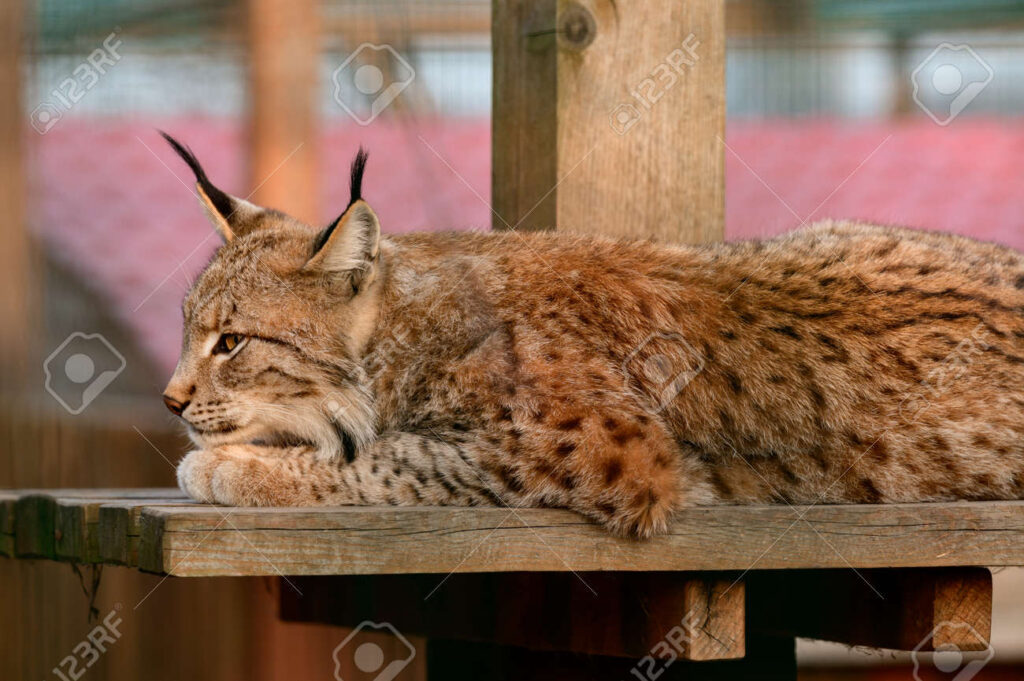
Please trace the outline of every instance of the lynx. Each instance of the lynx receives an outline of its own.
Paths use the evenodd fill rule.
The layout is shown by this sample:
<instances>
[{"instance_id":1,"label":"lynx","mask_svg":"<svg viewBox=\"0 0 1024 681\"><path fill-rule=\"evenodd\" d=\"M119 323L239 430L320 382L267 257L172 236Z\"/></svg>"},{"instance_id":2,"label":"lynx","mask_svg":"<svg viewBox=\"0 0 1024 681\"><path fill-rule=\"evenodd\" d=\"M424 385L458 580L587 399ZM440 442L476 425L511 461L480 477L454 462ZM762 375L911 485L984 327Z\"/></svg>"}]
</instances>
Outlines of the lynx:
<instances>
[{"instance_id":1,"label":"lynx","mask_svg":"<svg viewBox=\"0 0 1024 681\"><path fill-rule=\"evenodd\" d=\"M197 447L178 466L178 484L198 501L245 506L297 506L358 504L564 507L581 513L620 535L642 537L665 531L672 512L684 506L735 503L866 503L1024 497L1024 256L1006 248L955 236L850 222L825 222L776 239L697 247L621 241L560 233L431 233L382 236L377 216L360 194L366 155L361 149L351 169L351 201L341 215L323 230L225 193L212 184L189 148L167 138L196 175L198 197L224 242L185 298L182 355L163 397L168 408L184 420Z\"/></svg>"}]
</instances>

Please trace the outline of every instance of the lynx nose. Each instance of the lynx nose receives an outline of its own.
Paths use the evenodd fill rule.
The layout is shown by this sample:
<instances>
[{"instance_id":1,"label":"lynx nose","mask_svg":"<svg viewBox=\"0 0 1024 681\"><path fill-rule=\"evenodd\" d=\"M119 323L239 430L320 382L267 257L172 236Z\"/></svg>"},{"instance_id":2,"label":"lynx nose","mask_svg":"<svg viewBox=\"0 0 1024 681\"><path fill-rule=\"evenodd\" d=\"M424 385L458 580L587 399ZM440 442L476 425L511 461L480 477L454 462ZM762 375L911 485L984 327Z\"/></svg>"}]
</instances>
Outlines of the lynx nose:
<instances>
[{"instance_id":1,"label":"lynx nose","mask_svg":"<svg viewBox=\"0 0 1024 681\"><path fill-rule=\"evenodd\" d=\"M173 414L180 417L189 404L189 401L181 402L165 394L162 396L164 403Z\"/></svg>"}]
</instances>

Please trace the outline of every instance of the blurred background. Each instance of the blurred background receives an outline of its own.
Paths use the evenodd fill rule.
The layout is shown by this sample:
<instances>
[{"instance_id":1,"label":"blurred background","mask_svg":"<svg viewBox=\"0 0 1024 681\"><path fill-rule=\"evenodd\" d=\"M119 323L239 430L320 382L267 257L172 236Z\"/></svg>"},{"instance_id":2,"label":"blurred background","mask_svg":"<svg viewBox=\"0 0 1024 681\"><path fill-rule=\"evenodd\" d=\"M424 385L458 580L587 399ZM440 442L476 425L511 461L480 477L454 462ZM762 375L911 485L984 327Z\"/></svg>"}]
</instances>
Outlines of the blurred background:
<instances>
[{"instance_id":1,"label":"blurred background","mask_svg":"<svg viewBox=\"0 0 1024 681\"><path fill-rule=\"evenodd\" d=\"M372 152L364 190L387 231L490 229L491 6L481 0L293 0L4 0L0 13L0 194L5 211L0 271L4 383L0 392L0 487L172 486L174 464L188 446L158 398L179 352L182 295L218 244L192 193L192 176L155 133L162 128L190 145L221 188L314 221L333 219L347 201L347 166L360 143ZM857 218L960 233L1024 249L1024 2L1009 0L728 0L727 10L726 234L731 239L770 236L825 217ZM273 582L253 579L181 581L109 568L100 583L98 608L124 607L124 640L89 671L90 678L331 678L331 649L345 636L341 629L278 623ZM45 678L89 629L80 579L65 565L0 561L0 590L10 615L0 624L0 678ZM974 678L1005 679L1024 677L1024 578L1018 569L996 574L994 657ZM804 679L910 679L909 657L801 641L800 658ZM86 343L104 357L102 389L92 394L71 376L53 376L48 367ZM394 88L383 111L373 109L382 87L359 75L359 64L376 64ZM959 75L941 71L943 43L972 47L955 53Z\"/></svg>"}]
</instances>

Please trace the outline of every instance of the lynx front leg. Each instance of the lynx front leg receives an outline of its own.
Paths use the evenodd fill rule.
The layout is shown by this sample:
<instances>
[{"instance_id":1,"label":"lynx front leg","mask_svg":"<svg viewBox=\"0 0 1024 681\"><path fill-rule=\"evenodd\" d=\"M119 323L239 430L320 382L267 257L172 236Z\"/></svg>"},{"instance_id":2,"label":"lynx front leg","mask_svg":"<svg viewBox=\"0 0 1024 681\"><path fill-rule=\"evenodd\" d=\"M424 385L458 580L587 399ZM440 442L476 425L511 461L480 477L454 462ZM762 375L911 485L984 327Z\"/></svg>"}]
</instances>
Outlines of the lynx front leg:
<instances>
[{"instance_id":1,"label":"lynx front leg","mask_svg":"<svg viewBox=\"0 0 1024 681\"><path fill-rule=\"evenodd\" d=\"M300 461L312 457L312 452L306 448L274 448L243 444L237 444L190 452L177 466L178 486L196 501L237 506L279 506L302 505L303 497L301 488L296 485L301 470Z\"/></svg>"},{"instance_id":2,"label":"lynx front leg","mask_svg":"<svg viewBox=\"0 0 1024 681\"><path fill-rule=\"evenodd\" d=\"M442 434L431 437L410 433L385 433L351 463L326 461L309 448L276 448L242 444L190 452L178 466L178 485L197 501L237 506L402 505L506 505L522 501L516 493L508 490L475 464L482 450L462 434L451 434L450 441Z\"/></svg>"}]
</instances>

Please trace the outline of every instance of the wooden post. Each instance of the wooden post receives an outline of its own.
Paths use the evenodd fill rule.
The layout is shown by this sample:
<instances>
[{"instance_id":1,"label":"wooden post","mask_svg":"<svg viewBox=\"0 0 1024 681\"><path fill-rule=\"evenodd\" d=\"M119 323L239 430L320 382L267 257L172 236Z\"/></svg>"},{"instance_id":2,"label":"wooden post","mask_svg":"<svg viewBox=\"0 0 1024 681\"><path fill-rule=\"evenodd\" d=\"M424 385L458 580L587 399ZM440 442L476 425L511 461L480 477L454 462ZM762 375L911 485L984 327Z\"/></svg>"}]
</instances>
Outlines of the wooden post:
<instances>
[{"instance_id":1,"label":"wooden post","mask_svg":"<svg viewBox=\"0 0 1024 681\"><path fill-rule=\"evenodd\" d=\"M36 355L29 350L38 336L34 333L37 319L39 285L32 273L39 271L33 261L34 255L27 228L25 206L25 174L23 162L23 136L29 128L24 113L21 82L22 72L21 55L24 24L24 3L20 0L9 0L0 6L0 25L3 35L0 45L0 92L5 93L0 101L0 203L4 208L4 218L0 227L3 243L0 253L0 319L4 320L0 327L0 372L4 384L12 393L19 392L17 386L24 377L27 369L35 379L38 367L28 368L28 360Z\"/></svg>"},{"instance_id":2,"label":"wooden post","mask_svg":"<svg viewBox=\"0 0 1024 681\"><path fill-rule=\"evenodd\" d=\"M557 229L676 242L704 243L722 240L724 220L724 89L725 13L723 0L648 0L624 4L606 0L493 0L493 140L492 185L495 229Z\"/></svg>"},{"instance_id":3,"label":"wooden post","mask_svg":"<svg viewBox=\"0 0 1024 681\"><path fill-rule=\"evenodd\" d=\"M674 242L701 243L721 241L724 236L725 9L723 0L650 0L625 4L607 0L493 0L492 193L495 229L553 229ZM684 657L692 660L725 659L744 655L744 586L671 575L682 604L695 607L704 619L686 640ZM459 650L436 643L429 670L448 674L447 662L458 659ZM544 670L557 663L556 655L530 654L527 667ZM655 608L640 626L649 633L664 628ZM796 675L792 664L773 667L785 679ZM592 628L583 626L579 633L584 636ZM788 658L792 662L792 638Z\"/></svg>"},{"instance_id":4,"label":"wooden post","mask_svg":"<svg viewBox=\"0 0 1024 681\"><path fill-rule=\"evenodd\" d=\"M254 202L282 210L298 218L316 224L320 217L317 209L318 183L316 156L316 102L319 50L319 31L318 4L310 0L248 0L248 25L251 113L250 142L251 146L250 175Z\"/></svg>"}]
</instances>

